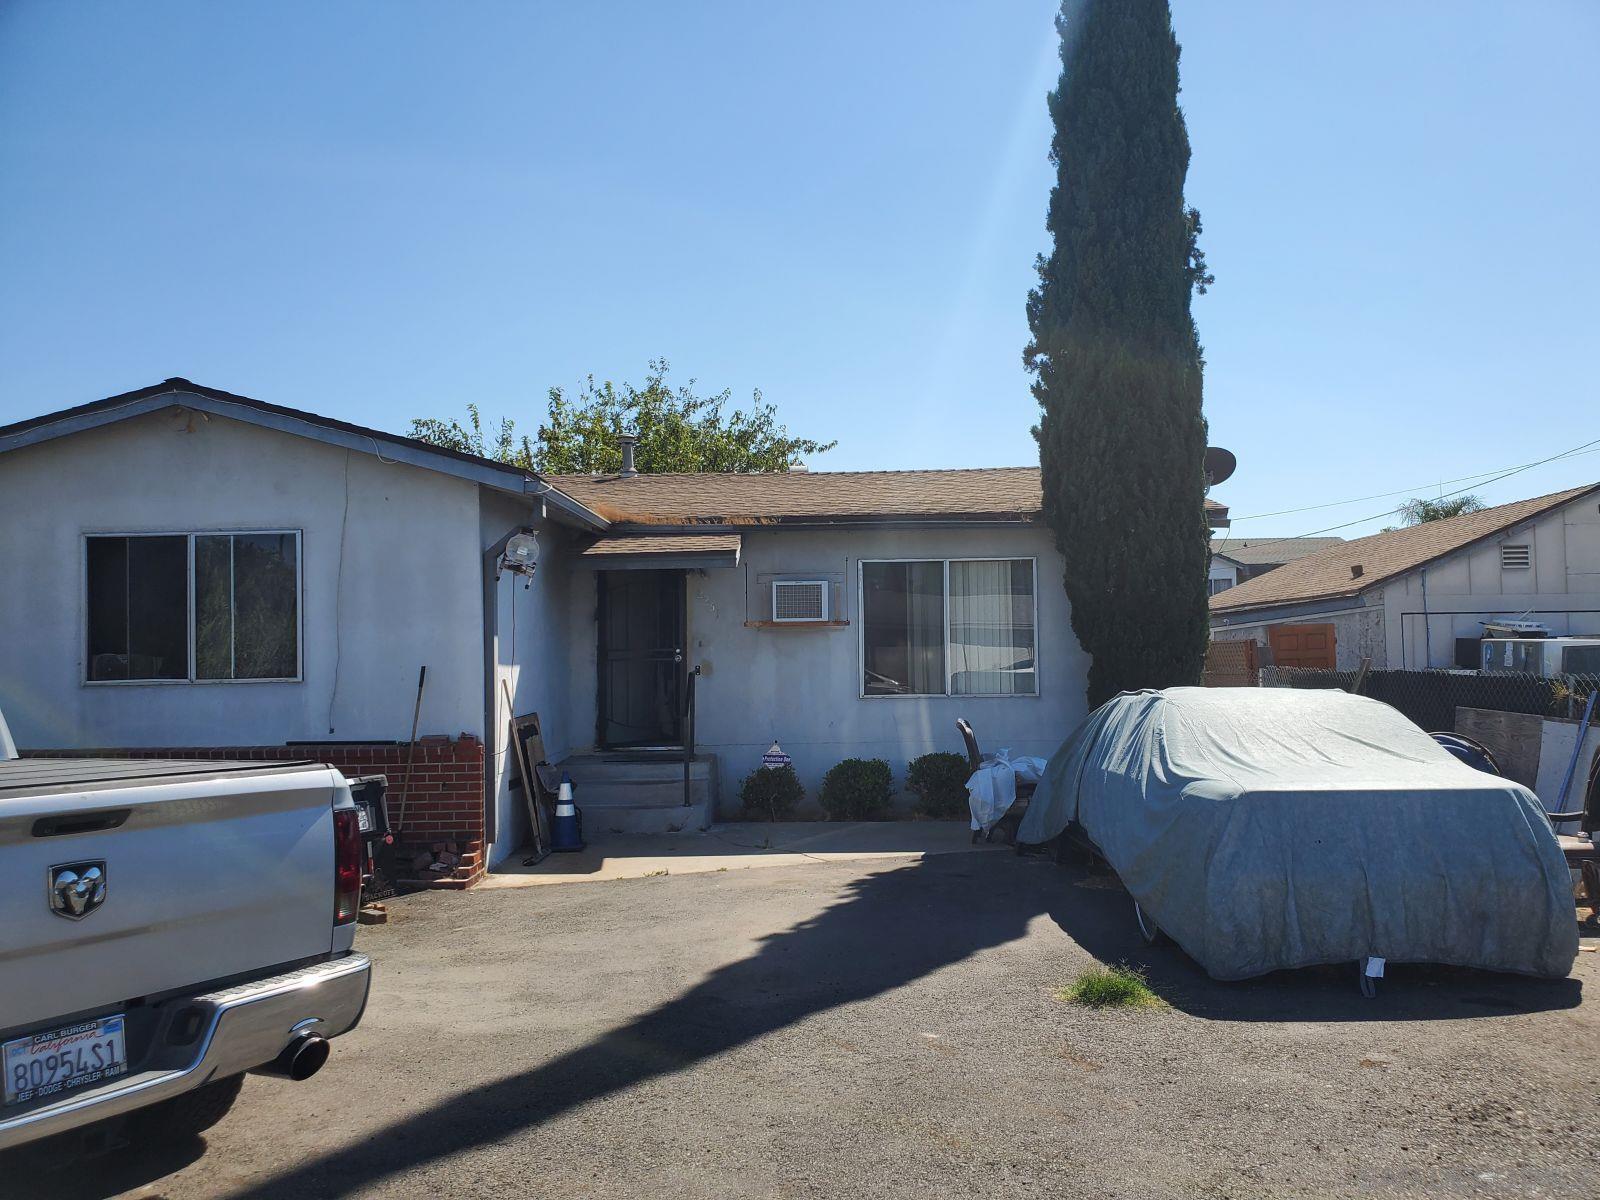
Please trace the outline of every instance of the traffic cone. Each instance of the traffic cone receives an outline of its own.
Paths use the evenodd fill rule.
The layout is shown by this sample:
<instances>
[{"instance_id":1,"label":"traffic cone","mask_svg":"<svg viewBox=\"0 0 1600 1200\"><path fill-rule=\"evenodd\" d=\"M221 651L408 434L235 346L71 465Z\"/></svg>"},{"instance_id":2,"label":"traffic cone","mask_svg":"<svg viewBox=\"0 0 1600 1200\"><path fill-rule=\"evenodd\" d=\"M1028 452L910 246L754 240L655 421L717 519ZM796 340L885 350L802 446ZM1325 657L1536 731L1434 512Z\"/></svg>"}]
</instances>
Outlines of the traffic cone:
<instances>
[{"instance_id":1,"label":"traffic cone","mask_svg":"<svg viewBox=\"0 0 1600 1200\"><path fill-rule=\"evenodd\" d=\"M584 849L581 814L573 802L573 786L568 773L563 772L559 788L552 832L551 850L555 852L576 852Z\"/></svg>"}]
</instances>

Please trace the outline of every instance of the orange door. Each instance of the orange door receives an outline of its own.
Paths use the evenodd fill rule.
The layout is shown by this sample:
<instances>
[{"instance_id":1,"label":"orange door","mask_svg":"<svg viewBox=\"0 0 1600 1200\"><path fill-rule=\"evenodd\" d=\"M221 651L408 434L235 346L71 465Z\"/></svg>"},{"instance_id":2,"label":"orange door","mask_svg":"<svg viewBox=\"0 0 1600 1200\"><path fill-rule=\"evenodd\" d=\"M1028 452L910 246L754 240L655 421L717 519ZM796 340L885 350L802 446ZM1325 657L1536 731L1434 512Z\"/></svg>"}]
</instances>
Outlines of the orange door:
<instances>
[{"instance_id":1,"label":"orange door","mask_svg":"<svg viewBox=\"0 0 1600 1200\"><path fill-rule=\"evenodd\" d=\"M1335 667L1335 631L1332 624L1314 624L1310 625L1285 625L1269 627L1269 642L1273 655L1273 662L1279 666L1331 669Z\"/></svg>"}]
</instances>

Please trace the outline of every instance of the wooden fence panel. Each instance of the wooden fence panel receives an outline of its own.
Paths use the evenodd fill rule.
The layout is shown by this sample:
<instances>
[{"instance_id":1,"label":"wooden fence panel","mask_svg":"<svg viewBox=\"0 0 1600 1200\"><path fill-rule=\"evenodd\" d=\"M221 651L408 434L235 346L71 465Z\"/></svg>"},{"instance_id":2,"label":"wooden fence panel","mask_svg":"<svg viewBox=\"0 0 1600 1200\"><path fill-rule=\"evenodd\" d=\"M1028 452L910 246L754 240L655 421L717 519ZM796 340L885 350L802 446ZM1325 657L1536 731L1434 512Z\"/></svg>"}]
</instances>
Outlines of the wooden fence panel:
<instances>
[{"instance_id":1,"label":"wooden fence panel","mask_svg":"<svg viewBox=\"0 0 1600 1200\"><path fill-rule=\"evenodd\" d=\"M1209 643L1204 669L1203 686L1220 687L1258 686L1257 644L1252 640L1240 640L1218 641L1214 640Z\"/></svg>"}]
</instances>

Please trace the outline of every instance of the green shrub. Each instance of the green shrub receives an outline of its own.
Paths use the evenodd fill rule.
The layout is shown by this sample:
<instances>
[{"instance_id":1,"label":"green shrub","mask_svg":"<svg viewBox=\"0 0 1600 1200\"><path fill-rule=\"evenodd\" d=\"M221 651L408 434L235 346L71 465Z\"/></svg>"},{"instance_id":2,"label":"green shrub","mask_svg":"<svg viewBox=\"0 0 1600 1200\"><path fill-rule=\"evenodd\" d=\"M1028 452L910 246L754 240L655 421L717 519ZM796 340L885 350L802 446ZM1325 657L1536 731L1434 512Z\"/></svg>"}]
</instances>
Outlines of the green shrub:
<instances>
[{"instance_id":1,"label":"green shrub","mask_svg":"<svg viewBox=\"0 0 1600 1200\"><path fill-rule=\"evenodd\" d=\"M804 796L804 790L792 765L758 768L742 781L739 794L743 807L743 815L746 819L779 821L792 819L799 804Z\"/></svg>"},{"instance_id":2,"label":"green shrub","mask_svg":"<svg viewBox=\"0 0 1600 1200\"><path fill-rule=\"evenodd\" d=\"M1156 1008L1164 1006L1164 1002L1150 989L1143 973L1125 966L1108 967L1096 966L1082 973L1076 981L1058 993L1057 999L1095 1008L1116 1007Z\"/></svg>"},{"instance_id":3,"label":"green shrub","mask_svg":"<svg viewBox=\"0 0 1600 1200\"><path fill-rule=\"evenodd\" d=\"M918 798L917 812L930 817L952 817L965 816L970 812L966 782L971 773L965 755L948 752L931 752L909 762L906 777L906 788Z\"/></svg>"},{"instance_id":4,"label":"green shrub","mask_svg":"<svg viewBox=\"0 0 1600 1200\"><path fill-rule=\"evenodd\" d=\"M885 819L889 815L893 777L888 763L880 759L845 759L829 770L824 777L819 800L829 817L836 820L870 820Z\"/></svg>"}]
</instances>

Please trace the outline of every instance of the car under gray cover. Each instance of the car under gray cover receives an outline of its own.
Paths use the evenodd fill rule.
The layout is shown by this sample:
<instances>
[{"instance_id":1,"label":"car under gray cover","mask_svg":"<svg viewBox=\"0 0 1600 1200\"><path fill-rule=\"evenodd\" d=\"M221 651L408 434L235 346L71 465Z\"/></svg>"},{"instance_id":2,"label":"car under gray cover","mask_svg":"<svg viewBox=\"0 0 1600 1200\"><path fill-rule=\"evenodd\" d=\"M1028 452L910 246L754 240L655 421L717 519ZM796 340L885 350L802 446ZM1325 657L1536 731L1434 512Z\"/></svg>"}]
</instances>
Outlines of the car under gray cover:
<instances>
[{"instance_id":1,"label":"car under gray cover","mask_svg":"<svg viewBox=\"0 0 1600 1200\"><path fill-rule=\"evenodd\" d=\"M1243 979L1279 969L1381 957L1390 961L1450 964L1557 978L1569 974L1579 946L1569 872L1537 798L1523 785L1465 767L1395 709L1377 701L1330 690L1174 688L1121 694L1092 713L1053 756L1017 834L1020 843L1042 844L1076 823L1096 845L1140 906L1215 979Z\"/></svg>"}]
</instances>

